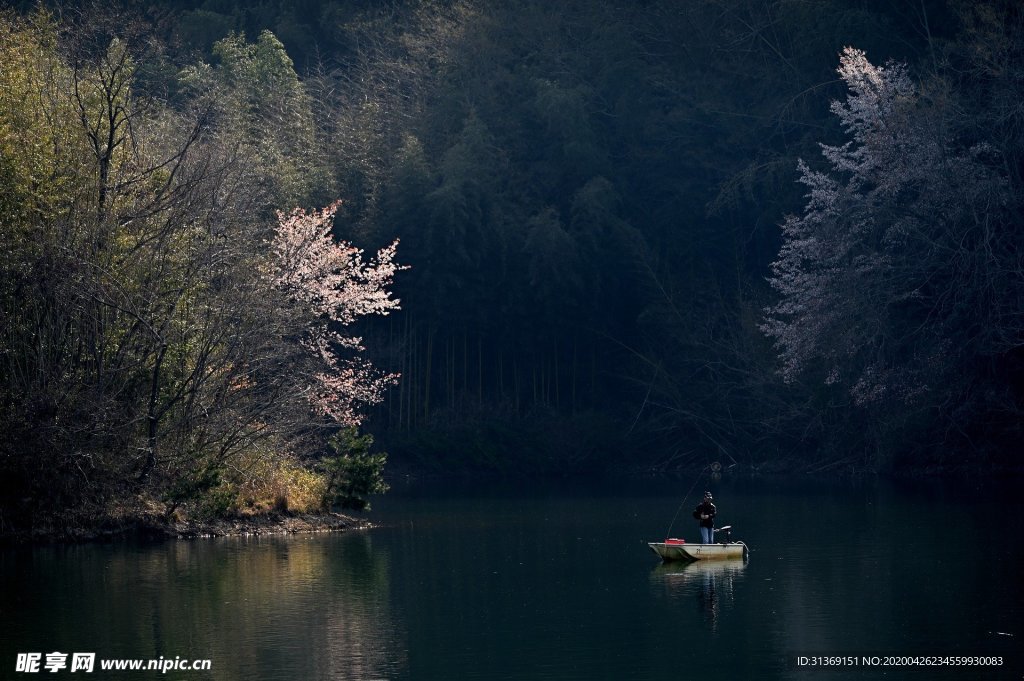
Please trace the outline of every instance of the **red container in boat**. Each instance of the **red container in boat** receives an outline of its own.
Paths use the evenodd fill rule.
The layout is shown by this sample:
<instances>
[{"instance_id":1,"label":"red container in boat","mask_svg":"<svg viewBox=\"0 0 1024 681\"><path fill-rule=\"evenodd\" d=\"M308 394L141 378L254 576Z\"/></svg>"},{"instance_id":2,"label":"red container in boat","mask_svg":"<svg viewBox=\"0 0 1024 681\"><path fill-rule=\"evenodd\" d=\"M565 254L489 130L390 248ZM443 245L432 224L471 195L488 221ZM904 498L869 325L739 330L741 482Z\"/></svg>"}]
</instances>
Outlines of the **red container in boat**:
<instances>
[{"instance_id":1,"label":"red container in boat","mask_svg":"<svg viewBox=\"0 0 1024 681\"><path fill-rule=\"evenodd\" d=\"M685 540L677 538L667 538L664 543L667 545L678 545L685 544Z\"/></svg>"}]
</instances>

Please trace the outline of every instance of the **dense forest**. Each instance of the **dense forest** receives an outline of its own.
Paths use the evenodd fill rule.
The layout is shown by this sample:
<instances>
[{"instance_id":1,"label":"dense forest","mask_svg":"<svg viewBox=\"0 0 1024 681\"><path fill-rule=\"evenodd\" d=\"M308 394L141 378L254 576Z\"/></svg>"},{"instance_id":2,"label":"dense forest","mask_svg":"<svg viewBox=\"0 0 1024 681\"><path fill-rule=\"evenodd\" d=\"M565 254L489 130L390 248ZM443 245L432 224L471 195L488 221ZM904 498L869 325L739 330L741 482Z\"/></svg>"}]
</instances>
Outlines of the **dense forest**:
<instances>
[{"instance_id":1,"label":"dense forest","mask_svg":"<svg viewBox=\"0 0 1024 681\"><path fill-rule=\"evenodd\" d=\"M17 525L46 514L111 512L111 504L146 505L162 513L320 507L380 489L384 455L399 470L533 474L673 470L717 461L745 469L908 472L1016 467L1010 446L1024 437L1024 221L1024 10L1013 0L707 0L622 3L473 0L260 2L164 0L144 3L20 3L0 15L0 311L0 524Z\"/></svg>"}]
</instances>

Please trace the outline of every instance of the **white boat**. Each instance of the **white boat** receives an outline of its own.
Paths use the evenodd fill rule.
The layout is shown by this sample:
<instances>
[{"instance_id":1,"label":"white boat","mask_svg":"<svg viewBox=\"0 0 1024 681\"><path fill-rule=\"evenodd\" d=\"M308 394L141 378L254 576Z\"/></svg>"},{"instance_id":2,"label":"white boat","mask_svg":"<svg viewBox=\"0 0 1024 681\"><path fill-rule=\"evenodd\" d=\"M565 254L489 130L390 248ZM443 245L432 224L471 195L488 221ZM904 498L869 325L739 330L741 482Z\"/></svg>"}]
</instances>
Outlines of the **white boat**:
<instances>
[{"instance_id":1,"label":"white boat","mask_svg":"<svg viewBox=\"0 0 1024 681\"><path fill-rule=\"evenodd\" d=\"M749 552L748 547L741 541L731 542L731 533L732 525L714 529L715 534L722 533L723 541L719 543L707 544L698 543L690 545L680 538L669 538L662 542L647 543L649 547L664 561L682 561L691 562L701 560L747 560Z\"/></svg>"},{"instance_id":2,"label":"white boat","mask_svg":"<svg viewBox=\"0 0 1024 681\"><path fill-rule=\"evenodd\" d=\"M701 560L746 560L748 556L748 547L742 542L733 542L722 544L691 544L676 540L667 540L663 542L652 542L647 545L664 561L685 561L689 562Z\"/></svg>"}]
</instances>

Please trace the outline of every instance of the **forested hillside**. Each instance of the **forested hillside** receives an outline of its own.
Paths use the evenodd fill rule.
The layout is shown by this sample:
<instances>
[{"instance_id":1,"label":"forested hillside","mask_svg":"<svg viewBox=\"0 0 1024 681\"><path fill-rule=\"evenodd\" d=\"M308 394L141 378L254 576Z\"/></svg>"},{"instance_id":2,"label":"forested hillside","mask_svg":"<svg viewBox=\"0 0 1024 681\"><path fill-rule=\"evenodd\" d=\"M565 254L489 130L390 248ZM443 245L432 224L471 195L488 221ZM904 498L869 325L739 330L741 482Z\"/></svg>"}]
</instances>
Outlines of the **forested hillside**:
<instances>
[{"instance_id":1,"label":"forested hillside","mask_svg":"<svg viewBox=\"0 0 1024 681\"><path fill-rule=\"evenodd\" d=\"M1022 8L1011 0L910 2L764 0L618 3L589 1L243 2L210 0L107 5L70 3L44 10L25 2L3 15L2 162L2 399L4 500L25 489L73 507L147 489L163 500L205 498L219 490L237 506L239 490L277 475L282 490L324 483L324 437L359 423L386 445L394 465L418 470L559 473L701 465L709 461L779 469L911 471L1016 465L1009 446L1022 437L1022 166L1024 111Z\"/></svg>"}]
</instances>

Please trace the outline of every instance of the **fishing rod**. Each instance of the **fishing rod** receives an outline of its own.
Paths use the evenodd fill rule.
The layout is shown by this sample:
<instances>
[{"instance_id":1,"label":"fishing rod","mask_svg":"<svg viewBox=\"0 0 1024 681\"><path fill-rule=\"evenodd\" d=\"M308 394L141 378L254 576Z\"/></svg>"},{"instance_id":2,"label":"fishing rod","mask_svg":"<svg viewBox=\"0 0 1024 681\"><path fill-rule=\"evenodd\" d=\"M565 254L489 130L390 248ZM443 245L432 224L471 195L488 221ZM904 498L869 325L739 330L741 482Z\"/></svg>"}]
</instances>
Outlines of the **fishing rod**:
<instances>
[{"instance_id":1,"label":"fishing rod","mask_svg":"<svg viewBox=\"0 0 1024 681\"><path fill-rule=\"evenodd\" d=\"M684 497L671 521L665 536L670 537L672 528L687 500L689 496L706 471L709 469L716 473L721 470L721 464L716 461L703 467Z\"/></svg>"}]
</instances>

